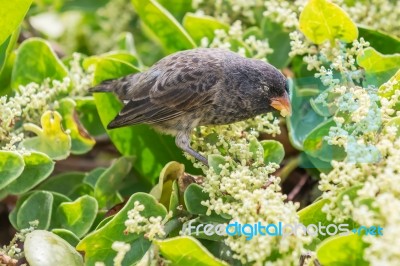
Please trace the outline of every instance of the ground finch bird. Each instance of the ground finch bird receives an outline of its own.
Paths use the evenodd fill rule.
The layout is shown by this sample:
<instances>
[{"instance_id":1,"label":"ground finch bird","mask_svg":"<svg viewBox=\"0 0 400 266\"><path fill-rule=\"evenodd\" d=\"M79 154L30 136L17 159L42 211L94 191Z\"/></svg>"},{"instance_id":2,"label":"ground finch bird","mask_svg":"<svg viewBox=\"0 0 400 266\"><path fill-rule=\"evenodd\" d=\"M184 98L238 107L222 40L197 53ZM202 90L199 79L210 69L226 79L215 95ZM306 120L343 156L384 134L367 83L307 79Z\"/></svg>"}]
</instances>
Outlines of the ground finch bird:
<instances>
[{"instance_id":1,"label":"ground finch bird","mask_svg":"<svg viewBox=\"0 0 400 266\"><path fill-rule=\"evenodd\" d=\"M123 108L113 121L109 122L108 129L143 123L151 125L162 132L169 134L176 135L176 145L189 154L206 164L208 160L190 147L190 135L193 128L202 125L210 125L227 124L247 119L277 109L284 116L291 113L290 101L288 95L288 87L286 78L273 66L260 60L244 58L235 53L223 49L199 48L175 53L162 59L145 72L130 75L114 80L105 81L91 90L93 92L114 92L124 104Z\"/></svg>"}]
</instances>

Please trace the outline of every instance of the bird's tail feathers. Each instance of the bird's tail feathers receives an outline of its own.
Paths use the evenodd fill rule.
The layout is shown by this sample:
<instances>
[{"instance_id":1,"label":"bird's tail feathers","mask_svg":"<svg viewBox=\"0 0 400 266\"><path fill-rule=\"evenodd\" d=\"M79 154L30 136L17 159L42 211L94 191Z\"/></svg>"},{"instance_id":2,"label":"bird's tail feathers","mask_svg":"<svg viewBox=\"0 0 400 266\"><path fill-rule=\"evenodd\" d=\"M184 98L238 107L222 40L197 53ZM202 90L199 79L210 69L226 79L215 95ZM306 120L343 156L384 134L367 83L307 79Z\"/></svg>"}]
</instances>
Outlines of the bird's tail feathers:
<instances>
[{"instance_id":1,"label":"bird's tail feathers","mask_svg":"<svg viewBox=\"0 0 400 266\"><path fill-rule=\"evenodd\" d=\"M114 87L113 84L115 80L106 80L101 83L97 85L96 86L89 89L89 92L93 93L96 92L112 92L114 91Z\"/></svg>"},{"instance_id":2,"label":"bird's tail feathers","mask_svg":"<svg viewBox=\"0 0 400 266\"><path fill-rule=\"evenodd\" d=\"M120 79L106 80L104 81L98 85L90 89L89 92L113 92L117 95L120 100L130 100L131 98L131 93L133 89L141 74L142 73L136 73L130 75L119 78Z\"/></svg>"}]
</instances>

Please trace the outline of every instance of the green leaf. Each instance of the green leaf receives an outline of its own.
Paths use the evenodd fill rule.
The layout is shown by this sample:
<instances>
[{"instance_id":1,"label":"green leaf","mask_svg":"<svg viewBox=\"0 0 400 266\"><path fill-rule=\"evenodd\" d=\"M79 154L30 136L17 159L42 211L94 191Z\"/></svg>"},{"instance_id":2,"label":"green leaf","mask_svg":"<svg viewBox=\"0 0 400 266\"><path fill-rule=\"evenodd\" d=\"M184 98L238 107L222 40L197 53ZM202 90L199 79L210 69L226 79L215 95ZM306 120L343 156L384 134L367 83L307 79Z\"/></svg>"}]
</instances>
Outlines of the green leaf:
<instances>
[{"instance_id":1,"label":"green leaf","mask_svg":"<svg viewBox=\"0 0 400 266\"><path fill-rule=\"evenodd\" d=\"M24 124L24 129L33 132L38 136L26 139L22 142L22 146L29 150L34 151L38 151L44 153L54 160L59 160L67 158L70 152L71 144L71 140L70 136L66 134L63 130L61 126L61 115L57 112L50 111L46 111L41 118L41 122L42 128L39 127L33 124Z\"/></svg>"},{"instance_id":2,"label":"green leaf","mask_svg":"<svg viewBox=\"0 0 400 266\"><path fill-rule=\"evenodd\" d=\"M229 265L226 263L218 259L211 254L206 248L202 246L200 242L194 238L189 236L179 236L181 237L176 237L165 240L159 240L154 243L159 247L160 253L174 265L177 266L184 266L188 265L199 266L212 266Z\"/></svg>"},{"instance_id":3,"label":"green leaf","mask_svg":"<svg viewBox=\"0 0 400 266\"><path fill-rule=\"evenodd\" d=\"M35 193L41 192L39 191L31 191L24 194L19 197L14 208L10 213L9 215L9 219L14 228L19 229L18 224L18 213L21 207L26 200ZM52 228L56 227L57 223L57 217L55 217L56 210L61 203L70 201L71 200L67 197L61 194L53 192L50 192L53 197L53 201L51 211L51 221L50 228Z\"/></svg>"},{"instance_id":4,"label":"green leaf","mask_svg":"<svg viewBox=\"0 0 400 266\"><path fill-rule=\"evenodd\" d=\"M65 195L69 195L82 183L85 176L85 173L79 172L66 172L68 173L64 173L54 176L47 180L38 187L38 189L56 192Z\"/></svg>"},{"instance_id":5,"label":"green leaf","mask_svg":"<svg viewBox=\"0 0 400 266\"><path fill-rule=\"evenodd\" d=\"M91 136L98 136L106 133L103 125L102 125L100 117L97 111L96 105L93 97L79 97L74 99L76 103L76 109L79 121L83 124L84 128L89 132Z\"/></svg>"},{"instance_id":6,"label":"green leaf","mask_svg":"<svg viewBox=\"0 0 400 266\"><path fill-rule=\"evenodd\" d=\"M300 223L307 227L308 225L313 224L317 225L321 224L323 226L327 226L332 223L332 222L327 219L327 217L326 213L322 211L322 209L324 205L329 203L329 200L325 199L323 199L315 202L310 205L309 205L298 212L299 220ZM326 235L318 234L313 240L313 241L310 246L314 246L322 240L327 238L331 236L330 235Z\"/></svg>"},{"instance_id":7,"label":"green leaf","mask_svg":"<svg viewBox=\"0 0 400 266\"><path fill-rule=\"evenodd\" d=\"M42 191L36 191L29 196L21 205L18 211L17 216L17 229L21 230L22 229L31 227L28 223L36 220L40 221L39 222L37 229L45 229L43 230L49 229L52 212L53 196L50 192Z\"/></svg>"},{"instance_id":8,"label":"green leaf","mask_svg":"<svg viewBox=\"0 0 400 266\"><path fill-rule=\"evenodd\" d=\"M350 234L345 236L333 236L327 239L321 243L318 247L316 251L317 257L321 265L327 266L331 266L366 265L370 265L363 258L364 250L367 246L359 235Z\"/></svg>"},{"instance_id":9,"label":"green leaf","mask_svg":"<svg viewBox=\"0 0 400 266\"><path fill-rule=\"evenodd\" d=\"M24 244L24 252L27 262L32 266L44 266L57 265L80 266L84 266L83 260L80 254L66 241L57 235L47 231L41 230L35 230L27 235Z\"/></svg>"},{"instance_id":10,"label":"green leaf","mask_svg":"<svg viewBox=\"0 0 400 266\"><path fill-rule=\"evenodd\" d=\"M100 208L107 206L109 207L119 203L118 189L121 184L122 180L127 176L132 167L133 157L122 157L118 159L103 173L101 175L97 181L94 190L94 195L98 202Z\"/></svg>"},{"instance_id":11,"label":"green leaf","mask_svg":"<svg viewBox=\"0 0 400 266\"><path fill-rule=\"evenodd\" d=\"M382 32L375 29L362 26L358 26L359 33L359 37L365 38L364 39L370 43L370 47L372 47L378 51L379 52L385 54L391 54L398 53L400 50L400 39L394 36L392 36L387 33Z\"/></svg>"},{"instance_id":12,"label":"green leaf","mask_svg":"<svg viewBox=\"0 0 400 266\"><path fill-rule=\"evenodd\" d=\"M283 68L287 66L290 60L289 53L291 50L289 34L285 29L281 23L273 22L269 17L264 17L261 25L261 29L263 37L268 39L268 44L273 50L272 54L267 55L268 62L278 68Z\"/></svg>"},{"instance_id":13,"label":"green leaf","mask_svg":"<svg viewBox=\"0 0 400 266\"><path fill-rule=\"evenodd\" d=\"M281 163L285 155L284 147L283 146L280 142L273 140L264 140L260 142L264 150L264 161L267 165L270 161L271 162L279 164Z\"/></svg>"},{"instance_id":14,"label":"green leaf","mask_svg":"<svg viewBox=\"0 0 400 266\"><path fill-rule=\"evenodd\" d=\"M338 6L326 0L309 0L300 15L299 24L300 29L308 39L317 44L321 44L328 40L332 42L337 39L347 42L351 42L358 38L358 30L356 26L349 16Z\"/></svg>"},{"instance_id":15,"label":"green leaf","mask_svg":"<svg viewBox=\"0 0 400 266\"><path fill-rule=\"evenodd\" d=\"M54 80L61 80L68 75L67 69L57 57L55 53L47 42L38 38L30 38L22 43L18 50L17 55L12 74L12 86L16 88L20 85L25 85L31 82L34 82L40 84L47 78Z\"/></svg>"},{"instance_id":16,"label":"green leaf","mask_svg":"<svg viewBox=\"0 0 400 266\"><path fill-rule=\"evenodd\" d=\"M305 139L310 132L325 119L317 114L312 108L310 104L310 99L318 95L320 90L314 89L301 89L297 86L294 86L293 90L291 90L292 94L291 96L292 110L296 110L291 116L286 119L289 133L289 139L291 143L296 149L303 150L303 144Z\"/></svg>"},{"instance_id":17,"label":"green leaf","mask_svg":"<svg viewBox=\"0 0 400 266\"><path fill-rule=\"evenodd\" d=\"M161 6L160 4L153 0L130 0L145 26L146 25L148 29L153 35L153 36L163 47L168 53L172 53L178 51L195 48L196 46L195 44L188 34L170 13Z\"/></svg>"},{"instance_id":18,"label":"green leaf","mask_svg":"<svg viewBox=\"0 0 400 266\"><path fill-rule=\"evenodd\" d=\"M64 229L53 229L51 232L57 235L66 241L72 246L74 247L79 243L80 239L72 232L68 230Z\"/></svg>"},{"instance_id":19,"label":"green leaf","mask_svg":"<svg viewBox=\"0 0 400 266\"><path fill-rule=\"evenodd\" d=\"M139 61L137 57L138 56L133 55L133 54L126 51L113 51L100 55L102 58L106 58L119 60L130 64L135 67L138 67L139 65Z\"/></svg>"},{"instance_id":20,"label":"green leaf","mask_svg":"<svg viewBox=\"0 0 400 266\"><path fill-rule=\"evenodd\" d=\"M66 1L62 1L63 3L60 12L75 10L76 11L84 12L88 12L92 13L97 11L100 8L107 4L109 2L106 0L87 0L83 1L79 0L70 0Z\"/></svg>"},{"instance_id":21,"label":"green leaf","mask_svg":"<svg viewBox=\"0 0 400 266\"><path fill-rule=\"evenodd\" d=\"M341 147L334 145L329 145L327 141L324 138L329 135L330 128L337 125L331 118L318 126L312 131L308 135L304 142L304 151L308 154L321 160L327 162L334 160L341 161L346 157L346 153L343 147Z\"/></svg>"},{"instance_id":22,"label":"green leaf","mask_svg":"<svg viewBox=\"0 0 400 266\"><path fill-rule=\"evenodd\" d=\"M75 154L82 154L87 152L91 150L95 143L95 140L90 136L86 130L79 121L78 116L75 110L76 103L72 99L68 98L65 98L59 101L59 106L57 110L63 118L62 123L64 129L68 129L70 133L69 134L71 138L71 152Z\"/></svg>"},{"instance_id":23,"label":"green leaf","mask_svg":"<svg viewBox=\"0 0 400 266\"><path fill-rule=\"evenodd\" d=\"M11 211L9 215L9 220L13 227L17 229L18 229L17 220L17 215L20 208L23 202L35 192L36 191L31 191L29 192L24 194L19 197L14 208Z\"/></svg>"},{"instance_id":24,"label":"green leaf","mask_svg":"<svg viewBox=\"0 0 400 266\"><path fill-rule=\"evenodd\" d=\"M174 217L177 216L178 212L178 209L177 209L180 203L180 197L178 184L176 180L172 182L172 189L169 203L168 208L169 211L172 211Z\"/></svg>"},{"instance_id":25,"label":"green leaf","mask_svg":"<svg viewBox=\"0 0 400 266\"><path fill-rule=\"evenodd\" d=\"M381 97L390 98L394 95L397 90L400 90L400 68L393 77L391 77L389 81L392 83L397 82L395 85L394 84L390 90L388 90L388 89L385 84L384 84L379 87L378 94Z\"/></svg>"},{"instance_id":26,"label":"green leaf","mask_svg":"<svg viewBox=\"0 0 400 266\"><path fill-rule=\"evenodd\" d=\"M1 20L0 21L0 44L3 44L11 34L15 31L22 21L28 11L31 4L33 0L21 0L17 2L12 1L2 0L0 3L1 8L0 13Z\"/></svg>"},{"instance_id":27,"label":"green leaf","mask_svg":"<svg viewBox=\"0 0 400 266\"><path fill-rule=\"evenodd\" d=\"M60 205L65 202L71 202L71 199L68 197L62 194L55 192L49 192L51 193L53 197L53 201L51 213L51 218L49 230L50 229L60 228L61 226L59 221L59 217L57 214L57 210Z\"/></svg>"},{"instance_id":28,"label":"green leaf","mask_svg":"<svg viewBox=\"0 0 400 266\"><path fill-rule=\"evenodd\" d=\"M142 234L124 234L124 230L126 229L125 222L128 211L134 208L134 204L136 201L145 206L144 210L140 212L141 216L148 218L152 216L156 217L160 216L164 218L167 213L166 209L154 199L154 197L144 193L137 193L132 195L126 204L110 221L95 231L86 236L77 246L77 250L80 251L85 252L86 261L86 265L94 265L97 261L101 261L108 265L112 265L114 257L116 256L116 251L112 250L111 246L114 241L120 241L131 244L131 248L123 260L123 265L131 265L140 260L152 243L144 239Z\"/></svg>"},{"instance_id":29,"label":"green leaf","mask_svg":"<svg viewBox=\"0 0 400 266\"><path fill-rule=\"evenodd\" d=\"M118 59L109 57L99 56L95 56L87 58L83 61L83 66L87 71L91 65L95 65L94 78L94 83L97 84L103 81L120 77L130 74L134 73L139 72L139 69L132 65L128 62Z\"/></svg>"},{"instance_id":30,"label":"green leaf","mask_svg":"<svg viewBox=\"0 0 400 266\"><path fill-rule=\"evenodd\" d=\"M358 198L358 196L357 191L364 187L362 186L364 185L356 185L345 189L339 194L336 200L336 205L337 205L339 209L344 210L347 208L344 204L343 206L344 197L348 197L348 199L352 202Z\"/></svg>"},{"instance_id":31,"label":"green leaf","mask_svg":"<svg viewBox=\"0 0 400 266\"><path fill-rule=\"evenodd\" d=\"M186 207L189 212L193 214L202 215L206 215L207 211L207 207L201 204L202 201L206 201L209 200L209 196L205 191L204 193L202 187L197 184L194 184L194 183L189 185L186 189L184 193L184 198Z\"/></svg>"},{"instance_id":32,"label":"green leaf","mask_svg":"<svg viewBox=\"0 0 400 266\"><path fill-rule=\"evenodd\" d=\"M374 49L370 47L365 49L363 54L357 56L357 63L365 69L367 82L372 85L379 86L390 79L398 70L400 65L400 54L384 55L378 52Z\"/></svg>"},{"instance_id":33,"label":"green leaf","mask_svg":"<svg viewBox=\"0 0 400 266\"><path fill-rule=\"evenodd\" d=\"M15 152L9 151L0 151L0 189L4 188L6 186L12 182L20 176L24 169L24 161L22 156Z\"/></svg>"},{"instance_id":34,"label":"green leaf","mask_svg":"<svg viewBox=\"0 0 400 266\"><path fill-rule=\"evenodd\" d=\"M2 74L4 68L6 67L7 63L9 57L13 51L15 45L18 39L20 32L21 31L17 30L13 32L2 44L0 42L0 74Z\"/></svg>"},{"instance_id":35,"label":"green leaf","mask_svg":"<svg viewBox=\"0 0 400 266\"><path fill-rule=\"evenodd\" d=\"M200 215L207 222L227 222L228 216L218 215L212 210L211 215L207 215L207 207L201 204L201 202L209 200L209 195L203 191L202 187L197 184L193 183L188 186L184 192L184 200L186 208L191 214Z\"/></svg>"},{"instance_id":36,"label":"green leaf","mask_svg":"<svg viewBox=\"0 0 400 266\"><path fill-rule=\"evenodd\" d=\"M12 94L11 81L11 76L16 56L16 52L14 49L13 52L12 50L8 56L7 56L5 64L4 64L2 69L0 72L0 85L1 83L0 90L0 94L1 96L6 95L10 95L11 92Z\"/></svg>"},{"instance_id":37,"label":"green leaf","mask_svg":"<svg viewBox=\"0 0 400 266\"><path fill-rule=\"evenodd\" d=\"M117 46L118 50L125 51L134 56L135 56L140 66L140 61L137 54L134 41L134 37L132 33L130 32L124 32L120 34L117 41Z\"/></svg>"},{"instance_id":38,"label":"green leaf","mask_svg":"<svg viewBox=\"0 0 400 266\"><path fill-rule=\"evenodd\" d=\"M252 136L249 142L249 150L252 154L252 159L256 161L259 154L264 154L264 152L263 145L258 141L256 137Z\"/></svg>"},{"instance_id":39,"label":"green leaf","mask_svg":"<svg viewBox=\"0 0 400 266\"><path fill-rule=\"evenodd\" d=\"M159 179L159 183L155 186L153 188L150 193L153 196L161 203L168 209L170 204L170 199L172 195L173 184L175 180L182 176L184 173L184 165L173 161L165 165L160 174Z\"/></svg>"},{"instance_id":40,"label":"green leaf","mask_svg":"<svg viewBox=\"0 0 400 266\"><path fill-rule=\"evenodd\" d=\"M331 164L331 162L328 162L321 160L306 153L302 153L311 163L313 165L305 166L306 167L302 166L304 168L316 168L318 171L326 174L330 172L333 168Z\"/></svg>"},{"instance_id":41,"label":"green leaf","mask_svg":"<svg viewBox=\"0 0 400 266\"><path fill-rule=\"evenodd\" d=\"M208 163L209 165L213 170L216 174L218 174L220 173L222 169L221 169L220 165L224 165L226 162L225 158L222 156L217 154L213 154L208 156Z\"/></svg>"},{"instance_id":42,"label":"green leaf","mask_svg":"<svg viewBox=\"0 0 400 266\"><path fill-rule=\"evenodd\" d=\"M91 171L84 177L83 182L89 185L94 188L97 182L101 176L107 169L108 168L98 167L100 168L96 168Z\"/></svg>"},{"instance_id":43,"label":"green leaf","mask_svg":"<svg viewBox=\"0 0 400 266\"><path fill-rule=\"evenodd\" d=\"M399 137L400 135L400 117L395 117L391 119L386 123L386 124L383 130L383 132L387 132L387 127L390 126L394 126L398 129L397 130L396 136Z\"/></svg>"},{"instance_id":44,"label":"green leaf","mask_svg":"<svg viewBox=\"0 0 400 266\"><path fill-rule=\"evenodd\" d=\"M20 176L6 187L7 192L11 194L21 194L26 192L36 186L41 182L47 178L52 172L54 168L54 163L46 154L36 152L32 152L28 155L23 155L25 166L24 170Z\"/></svg>"},{"instance_id":45,"label":"green leaf","mask_svg":"<svg viewBox=\"0 0 400 266\"><path fill-rule=\"evenodd\" d=\"M197 45L201 45L201 40L206 37L210 43L214 39L215 35L215 30L220 29L227 31L229 30L229 25L221 22L213 17L202 15L202 16L190 13L187 13L183 20L183 25L186 30L196 43Z\"/></svg>"},{"instance_id":46,"label":"green leaf","mask_svg":"<svg viewBox=\"0 0 400 266\"><path fill-rule=\"evenodd\" d=\"M181 21L182 18L189 12L193 11L192 4L192 0L157 0L160 4L168 10L177 20Z\"/></svg>"},{"instance_id":47,"label":"green leaf","mask_svg":"<svg viewBox=\"0 0 400 266\"><path fill-rule=\"evenodd\" d=\"M79 198L73 202L65 202L60 204L57 211L57 215L62 227L73 232L73 233L79 237L83 236L88 232L92 225L96 217L98 209L98 205L96 199L90 196L86 195Z\"/></svg>"},{"instance_id":48,"label":"green leaf","mask_svg":"<svg viewBox=\"0 0 400 266\"><path fill-rule=\"evenodd\" d=\"M82 196L89 195L93 196L94 194L94 188L90 185L85 183L81 183L83 184L80 184L76 187L74 189L68 196L72 199L74 199L74 200Z\"/></svg>"}]
</instances>

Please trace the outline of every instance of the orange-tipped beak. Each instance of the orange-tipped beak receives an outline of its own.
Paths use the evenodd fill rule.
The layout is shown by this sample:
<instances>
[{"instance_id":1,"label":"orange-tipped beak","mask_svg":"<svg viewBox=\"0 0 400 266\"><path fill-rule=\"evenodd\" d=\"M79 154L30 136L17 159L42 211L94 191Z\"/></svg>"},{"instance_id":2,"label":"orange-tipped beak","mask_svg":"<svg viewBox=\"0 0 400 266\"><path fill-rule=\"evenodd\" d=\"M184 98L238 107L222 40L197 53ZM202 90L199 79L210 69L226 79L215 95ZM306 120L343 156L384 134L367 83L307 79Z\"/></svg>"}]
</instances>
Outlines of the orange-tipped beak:
<instances>
[{"instance_id":1,"label":"orange-tipped beak","mask_svg":"<svg viewBox=\"0 0 400 266\"><path fill-rule=\"evenodd\" d=\"M279 113L284 117L288 115L290 116L292 113L290 100L288 95L285 91L285 95L282 97L273 98L271 104L270 104L271 106L281 112Z\"/></svg>"}]
</instances>

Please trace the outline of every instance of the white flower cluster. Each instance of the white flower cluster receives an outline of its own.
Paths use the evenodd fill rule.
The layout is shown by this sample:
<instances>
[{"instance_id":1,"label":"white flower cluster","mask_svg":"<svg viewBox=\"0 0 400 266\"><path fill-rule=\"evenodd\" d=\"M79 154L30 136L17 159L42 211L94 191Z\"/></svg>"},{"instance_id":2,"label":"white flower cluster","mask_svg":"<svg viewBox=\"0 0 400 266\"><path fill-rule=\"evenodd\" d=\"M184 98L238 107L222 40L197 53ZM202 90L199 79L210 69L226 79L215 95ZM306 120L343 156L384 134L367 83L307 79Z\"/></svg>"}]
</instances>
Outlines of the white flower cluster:
<instances>
[{"instance_id":1,"label":"white flower cluster","mask_svg":"<svg viewBox=\"0 0 400 266\"><path fill-rule=\"evenodd\" d=\"M42 84L32 83L19 87L14 96L9 97L5 96L0 97L0 149L5 150L18 150L17 144L23 140L24 136L22 132L22 123L39 123L41 116L46 110L55 109L58 105L57 98L61 95L67 93L70 97L86 95L91 85L92 77L92 72L86 73L80 65L80 54L74 54L71 63L68 76L61 81L55 80L45 79Z\"/></svg>"},{"instance_id":2,"label":"white flower cluster","mask_svg":"<svg viewBox=\"0 0 400 266\"><path fill-rule=\"evenodd\" d=\"M87 22L87 17L78 12L67 12L63 13L62 18L65 23L66 28L64 33L57 41L62 44L66 54L70 54L76 51L82 50L82 46L87 49L88 49L90 54L99 54L107 52L113 49L120 34L127 31L131 28L130 24L135 16L133 6L129 0L111 0L109 1L105 1L105 5L99 8L96 12L92 14L95 21L92 25Z\"/></svg>"},{"instance_id":3,"label":"white flower cluster","mask_svg":"<svg viewBox=\"0 0 400 266\"><path fill-rule=\"evenodd\" d=\"M394 117L399 117L400 115L400 111L396 111L396 106L400 101L400 91L399 87L400 83L397 79L393 79L388 81L382 85L379 89L379 94L383 96L382 97L380 97L381 108L380 106L381 111L382 119L385 123Z\"/></svg>"},{"instance_id":4,"label":"white flower cluster","mask_svg":"<svg viewBox=\"0 0 400 266\"><path fill-rule=\"evenodd\" d=\"M293 2L285 0L265 0L264 3L265 10L263 13L264 17L268 17L272 21L282 24L285 28L290 29L295 29L299 23L298 18L301 11L305 5L309 1L305 0L297 0Z\"/></svg>"},{"instance_id":5,"label":"white flower cluster","mask_svg":"<svg viewBox=\"0 0 400 266\"><path fill-rule=\"evenodd\" d=\"M214 39L210 42L207 37L204 37L201 42L201 47L207 47L228 49L232 49L244 57L249 57L259 59L266 61L266 56L274 51L270 48L267 40L260 40L256 38L256 36L252 35L245 37L242 26L242 22L239 20L233 23L228 32L221 29L215 30L215 35Z\"/></svg>"},{"instance_id":6,"label":"white flower cluster","mask_svg":"<svg viewBox=\"0 0 400 266\"><path fill-rule=\"evenodd\" d=\"M161 216L155 217L152 216L148 218L141 216L140 212L144 211L145 207L138 201L134 201L134 208L128 211L128 218L125 222L126 229L125 230L126 233L137 233L135 234L145 233L145 237L151 241L157 237L163 237L165 234L164 229L164 225L169 218L169 216L163 219Z\"/></svg>"},{"instance_id":7,"label":"white flower cluster","mask_svg":"<svg viewBox=\"0 0 400 266\"><path fill-rule=\"evenodd\" d=\"M395 78L387 82L379 89L373 86L367 86L354 85L362 80L362 72L357 69L356 58L369 44L362 39L354 42L350 48L346 48L339 41L332 47L330 42L317 46L307 41L301 33L295 32L290 34L292 49L291 55L302 55L309 70L317 70L316 76L327 89L314 101L329 110L333 117L336 126L331 127L329 135L324 138L331 145L343 146L347 154L345 161L331 161L333 170L326 174L321 174L319 188L323 193L322 197L330 201L323 208L328 218L338 223L351 219L358 224L366 226L379 225L384 228L384 236L364 236L363 240L369 245L364 253L364 258L372 265L400 265L400 251L397 247L400 234L398 229L400 205L400 140L397 127L387 123L400 114L396 109L400 99L400 91L396 88L398 82ZM350 190L349 194L343 194ZM324 68L327 64L329 69Z\"/></svg>"},{"instance_id":8,"label":"white flower cluster","mask_svg":"<svg viewBox=\"0 0 400 266\"><path fill-rule=\"evenodd\" d=\"M328 108L330 112L335 114L333 119L337 126L330 127L330 132L324 139L331 145L335 145L344 147L347 153L347 162L377 162L380 158L380 153L371 142L382 124L381 119L381 113L377 88L370 86L364 88L353 83L362 79L362 72L357 70L356 61L356 57L363 53L365 47L370 45L362 39L354 41L350 47L346 48L343 43L336 41L333 47L330 41L317 46L306 40L304 36L298 32L294 32L290 34L292 48L291 55L303 55L303 60L307 65L307 70L317 70L315 77L320 79L322 84L328 88L318 96L314 102ZM329 65L330 69L326 69L324 65ZM339 73L335 77L333 73Z\"/></svg>"},{"instance_id":9,"label":"white flower cluster","mask_svg":"<svg viewBox=\"0 0 400 266\"><path fill-rule=\"evenodd\" d=\"M194 0L192 3L192 7L199 12L207 14L212 16L224 22L229 23L239 19L248 22L252 24L256 22L256 17L258 10L263 7L263 0L232 0L228 1L222 0L211 1L205 0Z\"/></svg>"},{"instance_id":10,"label":"white flower cluster","mask_svg":"<svg viewBox=\"0 0 400 266\"><path fill-rule=\"evenodd\" d=\"M36 220L29 222L30 227L22 229L14 235L13 239L10 241L9 245L0 246L0 265L16 265L18 264L18 260L22 259L24 257L24 253L20 247L19 243L17 242L24 242L27 234L31 233L32 232L37 228L39 224L39 220Z\"/></svg>"},{"instance_id":11,"label":"white flower cluster","mask_svg":"<svg viewBox=\"0 0 400 266\"><path fill-rule=\"evenodd\" d=\"M117 255L113 258L114 266L122 266L122 262L127 252L130 250L131 246L127 243L116 241L115 243L114 241L111 248L116 251L117 251Z\"/></svg>"},{"instance_id":12,"label":"white flower cluster","mask_svg":"<svg viewBox=\"0 0 400 266\"><path fill-rule=\"evenodd\" d=\"M364 236L363 238L369 245L364 254L365 258L373 265L396 265L400 264L400 251L398 248L398 240L400 236L400 231L398 227L400 220L398 213L400 212L400 152L400 139L398 135L398 128L395 126L387 126L380 135L376 136L376 141L375 146L379 151L384 159L378 163L372 164L358 163L332 162L333 170L328 174L322 174L319 188L323 191L323 198L329 199L330 203L324 206L324 211L328 213L328 218L332 219L336 222L341 222L350 218L359 224L365 226L380 225L383 229L383 236ZM347 189L357 186L356 197L351 199L347 196L340 198L341 193Z\"/></svg>"},{"instance_id":13,"label":"white flower cluster","mask_svg":"<svg viewBox=\"0 0 400 266\"><path fill-rule=\"evenodd\" d=\"M19 89L13 97L2 96L0 99L0 141L5 144L9 143L13 144L5 147L10 149L16 142L21 140L21 135L19 135L20 131L14 131L14 127L18 127L18 122L32 122L34 123L40 121L41 114L46 110L57 107L56 96L61 93L67 93L71 80L67 77L61 82L55 80L51 81L47 79L40 85L35 83L31 83L25 86L19 86Z\"/></svg>"},{"instance_id":14,"label":"white flower cluster","mask_svg":"<svg viewBox=\"0 0 400 266\"><path fill-rule=\"evenodd\" d=\"M195 132L192 137L194 149L202 151L203 155L223 156L224 160L219 166L216 172L213 167L203 169L206 175L203 185L204 191L209 194L210 199L201 203L208 208L208 215L212 212L228 215L232 218L231 222L237 222L242 224L259 222L263 224L276 223L295 223L299 221L296 212L298 205L291 202L285 202L286 198L280 191L280 178L273 175L280 165L273 163L265 164L262 149L251 149L251 143L257 143L256 139L259 133L259 129L269 129L269 133L279 133L279 127L272 115L268 114L265 118L257 117L253 122L240 122L233 124L214 127L200 127L199 132ZM232 257L244 263L250 263L256 265L293 265L298 261L305 245L310 240L307 236L269 237L257 235L250 240L243 236L230 236L226 239L226 243L234 253ZM272 261L268 261L272 254L280 254ZM257 123L259 128L250 128Z\"/></svg>"},{"instance_id":15,"label":"white flower cluster","mask_svg":"<svg viewBox=\"0 0 400 266\"><path fill-rule=\"evenodd\" d=\"M331 1L340 5L340 7L346 11L354 21L361 25L366 26L389 33L398 37L400 37L400 24L398 23L400 16L400 1L382 0L355 1L350 4L346 4L347 1L341 0L335 0Z\"/></svg>"}]
</instances>

